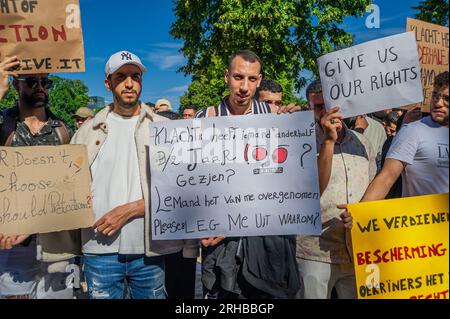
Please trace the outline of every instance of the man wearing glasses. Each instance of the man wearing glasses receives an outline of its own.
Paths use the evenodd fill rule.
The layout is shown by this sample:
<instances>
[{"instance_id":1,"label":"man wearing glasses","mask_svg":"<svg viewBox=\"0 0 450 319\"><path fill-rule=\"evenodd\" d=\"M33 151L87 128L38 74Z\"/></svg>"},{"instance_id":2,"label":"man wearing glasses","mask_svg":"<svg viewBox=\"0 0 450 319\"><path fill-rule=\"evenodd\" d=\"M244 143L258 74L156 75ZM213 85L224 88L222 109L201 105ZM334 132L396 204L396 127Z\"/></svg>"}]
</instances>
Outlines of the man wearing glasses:
<instances>
[{"instance_id":1,"label":"man wearing glasses","mask_svg":"<svg viewBox=\"0 0 450 319\"><path fill-rule=\"evenodd\" d=\"M66 270L74 251L56 251L60 253L67 253L64 258L48 255L44 246L53 250L52 245L56 243L68 248L67 244L71 247L72 239L70 232L61 232L48 234L7 236L0 235L0 298L16 299L53 298L64 299L73 297L73 290L67 287L65 283L68 274ZM69 143L71 133L64 123L51 113L48 107L49 93L52 83L47 74L38 74L18 75L14 70L20 65L20 61L15 57L5 59L0 65L0 101L8 89L8 76L15 77L12 83L19 96L19 100L16 106L0 113L0 145L13 147L45 145L57 145ZM44 261L43 256L47 256Z\"/></svg>"}]
</instances>

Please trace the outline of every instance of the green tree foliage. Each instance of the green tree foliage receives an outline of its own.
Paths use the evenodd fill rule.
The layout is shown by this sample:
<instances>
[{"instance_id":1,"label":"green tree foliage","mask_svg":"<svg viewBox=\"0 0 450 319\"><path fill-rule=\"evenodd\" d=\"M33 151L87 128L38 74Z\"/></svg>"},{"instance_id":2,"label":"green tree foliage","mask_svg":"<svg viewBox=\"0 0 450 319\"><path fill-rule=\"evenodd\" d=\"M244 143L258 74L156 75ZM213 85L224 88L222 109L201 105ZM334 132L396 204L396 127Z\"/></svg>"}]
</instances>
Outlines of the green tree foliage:
<instances>
[{"instance_id":1,"label":"green tree foliage","mask_svg":"<svg viewBox=\"0 0 450 319\"><path fill-rule=\"evenodd\" d=\"M2 100L0 102L0 110L6 109L14 106L17 102L18 98L18 94L16 90L10 85L8 90L6 94Z\"/></svg>"},{"instance_id":2,"label":"green tree foliage","mask_svg":"<svg viewBox=\"0 0 450 319\"><path fill-rule=\"evenodd\" d=\"M71 80L62 78L57 76L51 75L50 77L54 83L53 88L49 91L50 108L53 113L68 124L73 130L76 126L72 117L78 108L82 106L87 106L89 100L88 91L88 87L80 80ZM10 88L2 101L0 101L0 110L14 106L18 100L18 95L15 89L10 84Z\"/></svg>"},{"instance_id":3,"label":"green tree foliage","mask_svg":"<svg viewBox=\"0 0 450 319\"><path fill-rule=\"evenodd\" d=\"M298 96L293 96L292 100L291 101L291 102L296 104L297 105L305 107L309 107L308 102L306 99Z\"/></svg>"},{"instance_id":4,"label":"green tree foliage","mask_svg":"<svg viewBox=\"0 0 450 319\"><path fill-rule=\"evenodd\" d=\"M349 45L353 37L338 26L345 17L363 15L367 6L372 0L344 0L340 1L324 0L174 0L175 6L174 11L177 18L171 28L171 33L175 38L184 40L184 45L181 51L187 59L187 64L179 70L193 77L187 93L181 99L181 105L192 104L202 107L216 104L227 93L223 78L228 58L233 52L243 49L254 50L264 61L263 71L266 77L274 80L281 84L285 93L284 103L294 101L294 90L298 91L305 85L307 80L300 72L305 69L310 70L317 75L316 61L319 56L332 51L336 48Z\"/></svg>"},{"instance_id":5,"label":"green tree foliage","mask_svg":"<svg viewBox=\"0 0 450 319\"><path fill-rule=\"evenodd\" d=\"M417 19L436 24L445 26L449 26L449 18L448 14L449 10L449 0L424 0L419 3L420 4L412 9L420 11L415 16Z\"/></svg>"},{"instance_id":6,"label":"green tree foliage","mask_svg":"<svg viewBox=\"0 0 450 319\"><path fill-rule=\"evenodd\" d=\"M49 77L55 82L53 88L49 91L50 107L51 111L57 116L64 121L73 129L75 129L75 124L72 117L78 108L87 105L89 101L88 88L82 80L74 80L64 79L54 75Z\"/></svg>"}]
</instances>

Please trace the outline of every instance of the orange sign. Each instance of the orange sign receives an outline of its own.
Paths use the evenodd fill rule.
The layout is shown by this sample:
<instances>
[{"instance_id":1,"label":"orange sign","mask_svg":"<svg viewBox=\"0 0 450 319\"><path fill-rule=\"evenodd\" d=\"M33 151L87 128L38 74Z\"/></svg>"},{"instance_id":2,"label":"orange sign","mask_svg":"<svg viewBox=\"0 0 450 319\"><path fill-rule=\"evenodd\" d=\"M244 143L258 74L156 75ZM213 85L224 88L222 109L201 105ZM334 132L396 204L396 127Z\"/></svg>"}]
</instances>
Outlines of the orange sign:
<instances>
[{"instance_id":1,"label":"orange sign","mask_svg":"<svg viewBox=\"0 0 450 319\"><path fill-rule=\"evenodd\" d=\"M434 82L436 76L441 73L449 70L449 28L415 19L407 18L407 31L415 31L416 39L418 45L419 61L421 65L422 73L423 94L425 99L422 106L422 111L426 112L430 112L430 105Z\"/></svg>"}]
</instances>

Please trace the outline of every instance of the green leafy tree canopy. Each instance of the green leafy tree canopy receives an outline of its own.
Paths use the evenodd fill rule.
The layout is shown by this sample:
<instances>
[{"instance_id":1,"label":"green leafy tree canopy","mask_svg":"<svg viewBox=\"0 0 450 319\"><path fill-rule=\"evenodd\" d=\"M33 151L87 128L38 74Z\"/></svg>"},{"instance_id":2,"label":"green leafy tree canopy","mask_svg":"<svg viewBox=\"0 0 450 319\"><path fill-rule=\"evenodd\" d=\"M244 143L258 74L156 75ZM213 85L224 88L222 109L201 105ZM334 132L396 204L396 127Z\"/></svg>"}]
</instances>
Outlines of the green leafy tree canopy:
<instances>
[{"instance_id":1,"label":"green leafy tree canopy","mask_svg":"<svg viewBox=\"0 0 450 319\"><path fill-rule=\"evenodd\" d=\"M50 77L55 84L49 93L50 104L50 108L53 113L69 125L73 129L75 129L75 125L73 117L79 107L87 106L89 101L88 88L82 80L71 80L52 75Z\"/></svg>"},{"instance_id":2,"label":"green leafy tree canopy","mask_svg":"<svg viewBox=\"0 0 450 319\"><path fill-rule=\"evenodd\" d=\"M184 40L184 45L181 51L187 59L187 64L179 70L193 77L187 93L181 98L181 105L192 104L203 107L217 104L226 93L226 86L223 79L228 58L233 52L243 49L251 49L263 59L263 71L265 76L278 82L284 88L284 103L294 101L294 90L299 91L306 83L307 79L300 72L305 69L317 74L316 58L339 47L350 45L353 37L339 26L345 17L363 15L371 0L345 0L339 1L321 0L174 0L176 20L171 27L171 33L175 38Z\"/></svg>"},{"instance_id":3,"label":"green leafy tree canopy","mask_svg":"<svg viewBox=\"0 0 450 319\"><path fill-rule=\"evenodd\" d=\"M10 85L8 89L8 90L3 98L0 102L0 110L7 109L12 107L17 104L18 98L18 94L16 90Z\"/></svg>"},{"instance_id":4,"label":"green leafy tree canopy","mask_svg":"<svg viewBox=\"0 0 450 319\"><path fill-rule=\"evenodd\" d=\"M424 0L419 3L420 4L412 9L420 11L415 15L417 19L436 24L444 26L449 26L449 14L448 16L449 8L449 0Z\"/></svg>"}]
</instances>

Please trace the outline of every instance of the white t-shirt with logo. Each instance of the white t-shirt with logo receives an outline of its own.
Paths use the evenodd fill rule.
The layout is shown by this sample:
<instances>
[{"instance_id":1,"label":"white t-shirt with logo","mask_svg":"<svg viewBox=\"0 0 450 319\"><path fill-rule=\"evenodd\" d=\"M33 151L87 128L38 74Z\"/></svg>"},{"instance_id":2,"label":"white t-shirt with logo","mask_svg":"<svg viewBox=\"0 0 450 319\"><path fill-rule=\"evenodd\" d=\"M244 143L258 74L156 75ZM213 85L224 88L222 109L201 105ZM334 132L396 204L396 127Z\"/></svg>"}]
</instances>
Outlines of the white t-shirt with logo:
<instances>
[{"instance_id":1,"label":"white t-shirt with logo","mask_svg":"<svg viewBox=\"0 0 450 319\"><path fill-rule=\"evenodd\" d=\"M402 174L403 197L448 193L449 191L449 128L443 126L433 121L431 117L427 117L420 120L403 126L394 139L387 155L387 158L399 160L407 165Z\"/></svg>"},{"instance_id":2,"label":"white t-shirt with logo","mask_svg":"<svg viewBox=\"0 0 450 319\"><path fill-rule=\"evenodd\" d=\"M93 209L96 221L119 206L142 199L143 197L140 179L139 168L135 138L135 132L138 116L126 118L112 112L108 115L106 123L108 130L107 137L91 167L92 179ZM82 230L83 254L109 254L113 253L126 254L144 254L144 217L131 220L119 231L114 235L109 237L91 228Z\"/></svg>"}]
</instances>

